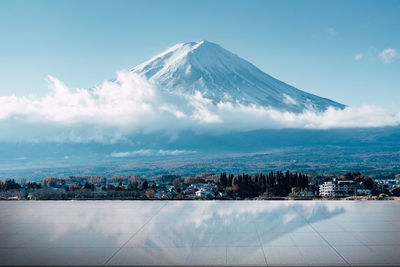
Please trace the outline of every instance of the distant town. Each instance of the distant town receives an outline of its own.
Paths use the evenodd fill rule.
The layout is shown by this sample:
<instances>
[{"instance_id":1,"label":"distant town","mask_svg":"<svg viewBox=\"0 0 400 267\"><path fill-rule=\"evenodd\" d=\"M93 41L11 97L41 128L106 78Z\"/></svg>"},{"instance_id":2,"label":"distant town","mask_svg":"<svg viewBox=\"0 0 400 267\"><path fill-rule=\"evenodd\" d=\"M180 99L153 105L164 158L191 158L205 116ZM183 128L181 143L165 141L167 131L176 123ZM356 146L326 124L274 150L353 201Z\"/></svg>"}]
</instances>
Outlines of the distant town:
<instances>
[{"instance_id":1,"label":"distant town","mask_svg":"<svg viewBox=\"0 0 400 267\"><path fill-rule=\"evenodd\" d=\"M109 178L102 176L92 176L46 177L41 182L29 181L25 179L16 180L12 179L0 180L0 200L138 200L194 200L199 199L212 200L216 199L225 200L233 200L252 199L261 200L286 199L386 199L400 196L400 173L389 178L376 179L363 175L359 172L346 174L341 176L331 175L312 175L308 174L278 171L278 172L251 174L203 173L192 176L183 177L176 175L166 175L150 178L135 176L113 176Z\"/></svg>"}]
</instances>

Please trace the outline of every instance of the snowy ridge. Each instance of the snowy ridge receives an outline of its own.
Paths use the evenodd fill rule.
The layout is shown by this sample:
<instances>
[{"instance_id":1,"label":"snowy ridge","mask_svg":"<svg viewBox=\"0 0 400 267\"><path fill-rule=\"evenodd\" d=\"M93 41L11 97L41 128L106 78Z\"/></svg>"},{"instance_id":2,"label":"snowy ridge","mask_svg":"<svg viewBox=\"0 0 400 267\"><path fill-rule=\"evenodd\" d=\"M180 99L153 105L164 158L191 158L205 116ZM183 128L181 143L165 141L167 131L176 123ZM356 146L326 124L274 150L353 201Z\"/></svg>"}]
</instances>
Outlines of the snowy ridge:
<instances>
[{"instance_id":1,"label":"snowy ridge","mask_svg":"<svg viewBox=\"0 0 400 267\"><path fill-rule=\"evenodd\" d=\"M263 72L252 64L218 45L207 41L180 43L168 49L162 53L130 70L144 76L153 83L173 94L186 95L193 95L198 91L206 98L211 99L213 103L228 102L239 103L248 105L252 104L295 112L301 112L305 109L320 111L326 110L330 106L337 108L344 108L345 106L331 100L307 93L278 80Z\"/></svg>"}]
</instances>

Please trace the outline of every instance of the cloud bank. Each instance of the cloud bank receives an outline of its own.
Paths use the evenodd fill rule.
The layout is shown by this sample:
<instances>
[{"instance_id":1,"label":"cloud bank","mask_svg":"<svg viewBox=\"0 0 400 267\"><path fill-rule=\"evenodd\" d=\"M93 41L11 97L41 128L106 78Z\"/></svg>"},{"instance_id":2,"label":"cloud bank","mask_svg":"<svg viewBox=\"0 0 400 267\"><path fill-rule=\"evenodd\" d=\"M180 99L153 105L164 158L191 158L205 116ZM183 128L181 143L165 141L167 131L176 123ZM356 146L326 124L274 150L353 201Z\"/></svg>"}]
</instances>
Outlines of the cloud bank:
<instances>
[{"instance_id":1,"label":"cloud bank","mask_svg":"<svg viewBox=\"0 0 400 267\"><path fill-rule=\"evenodd\" d=\"M391 48L385 48L379 55L379 56L384 63L387 64L400 57L400 55L395 49Z\"/></svg>"},{"instance_id":2,"label":"cloud bank","mask_svg":"<svg viewBox=\"0 0 400 267\"><path fill-rule=\"evenodd\" d=\"M174 156L192 154L196 153L196 151L180 150L165 150L159 149L161 150L147 149L142 149L138 150L125 152L116 152L112 153L109 155L110 157L119 158L131 157L140 156Z\"/></svg>"},{"instance_id":3,"label":"cloud bank","mask_svg":"<svg viewBox=\"0 0 400 267\"><path fill-rule=\"evenodd\" d=\"M159 88L136 74L125 71L120 71L115 81L107 81L93 88L88 89L70 88L55 77L48 76L49 92L43 97L34 97L0 96L0 141L20 140L25 141L40 141L44 140L74 142L115 142L126 139L137 133L150 133L159 131L172 136L183 130L191 130L212 132L235 131L244 131L260 129L281 128L292 128L323 129L349 127L372 127L395 126L400 124L400 113L394 114L380 107L367 105L356 107L347 107L341 110L332 107L323 112L318 112L314 110L305 110L301 113L294 113L256 105L245 105L240 103L222 102L215 104L198 92L191 95L173 94ZM287 98L287 104L295 104L295 99Z\"/></svg>"}]
</instances>

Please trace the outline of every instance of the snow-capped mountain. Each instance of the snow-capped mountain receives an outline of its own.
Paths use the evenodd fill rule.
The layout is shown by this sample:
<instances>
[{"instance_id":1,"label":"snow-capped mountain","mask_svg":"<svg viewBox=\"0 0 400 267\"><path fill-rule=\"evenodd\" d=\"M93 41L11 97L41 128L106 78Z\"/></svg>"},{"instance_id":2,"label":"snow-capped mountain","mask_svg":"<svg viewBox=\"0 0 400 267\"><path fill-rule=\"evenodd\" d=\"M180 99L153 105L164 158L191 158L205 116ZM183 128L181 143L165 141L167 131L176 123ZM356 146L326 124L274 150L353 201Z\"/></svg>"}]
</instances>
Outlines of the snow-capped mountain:
<instances>
[{"instance_id":1,"label":"snow-capped mountain","mask_svg":"<svg viewBox=\"0 0 400 267\"><path fill-rule=\"evenodd\" d=\"M307 93L276 79L265 73L249 62L228 51L217 44L206 41L181 43L168 49L162 53L130 70L144 76L150 81L173 94L194 94L197 90L205 97L211 99L214 103L225 102L248 104L255 104L299 113L305 109L324 110L331 106L338 108L344 108L345 106L331 100Z\"/></svg>"}]
</instances>

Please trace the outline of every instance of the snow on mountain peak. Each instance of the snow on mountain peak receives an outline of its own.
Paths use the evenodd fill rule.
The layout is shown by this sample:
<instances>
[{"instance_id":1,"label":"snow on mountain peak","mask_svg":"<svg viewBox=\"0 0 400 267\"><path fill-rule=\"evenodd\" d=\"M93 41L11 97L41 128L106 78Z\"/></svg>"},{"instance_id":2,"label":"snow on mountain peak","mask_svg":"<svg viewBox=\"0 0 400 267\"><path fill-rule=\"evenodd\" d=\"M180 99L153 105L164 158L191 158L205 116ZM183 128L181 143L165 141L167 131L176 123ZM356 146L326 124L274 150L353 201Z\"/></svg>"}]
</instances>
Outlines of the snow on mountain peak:
<instances>
[{"instance_id":1,"label":"snow on mountain peak","mask_svg":"<svg viewBox=\"0 0 400 267\"><path fill-rule=\"evenodd\" d=\"M260 105L294 112L301 112L305 109L325 110L330 106L337 108L344 108L342 104L304 92L272 77L245 60L214 43L203 40L199 42L178 43L160 54L132 69L133 72L144 76L152 82L171 93L190 95L200 92L206 98L211 99L214 103L225 102Z\"/></svg>"}]
</instances>

